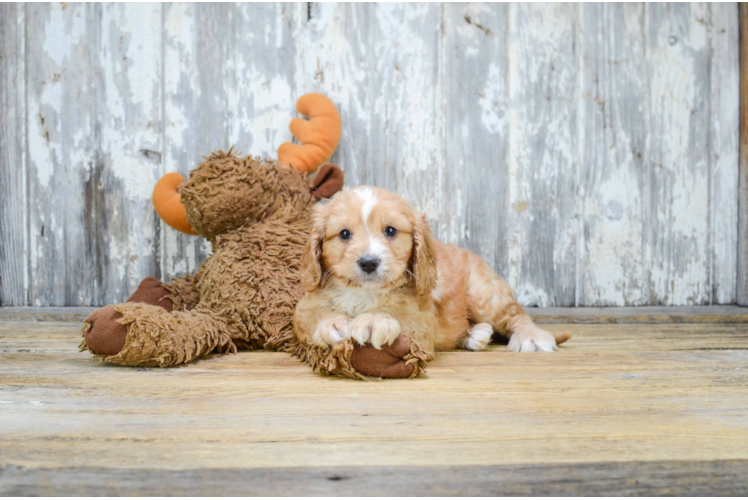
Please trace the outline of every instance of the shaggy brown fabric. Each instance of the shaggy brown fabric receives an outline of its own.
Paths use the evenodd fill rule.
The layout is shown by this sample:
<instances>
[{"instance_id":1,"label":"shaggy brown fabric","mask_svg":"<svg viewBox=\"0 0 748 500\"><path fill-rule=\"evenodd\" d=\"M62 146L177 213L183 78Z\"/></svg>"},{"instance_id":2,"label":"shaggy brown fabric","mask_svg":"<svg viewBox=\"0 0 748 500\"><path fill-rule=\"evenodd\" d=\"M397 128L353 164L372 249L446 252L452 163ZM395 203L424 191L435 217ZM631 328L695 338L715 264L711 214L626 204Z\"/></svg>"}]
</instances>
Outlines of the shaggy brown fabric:
<instances>
[{"instance_id":1,"label":"shaggy brown fabric","mask_svg":"<svg viewBox=\"0 0 748 500\"><path fill-rule=\"evenodd\" d=\"M170 299L173 305L173 310L180 311L191 310L197 305L200 299L199 291L197 287L197 279L195 275L185 275L180 278L173 279L170 284L161 283L161 286L169 293Z\"/></svg>"},{"instance_id":2,"label":"shaggy brown fabric","mask_svg":"<svg viewBox=\"0 0 748 500\"><path fill-rule=\"evenodd\" d=\"M300 281L302 252L309 234L311 209L320 194L330 196L342 186L342 170L330 163L311 182L293 169L280 168L275 162L216 151L195 169L181 188L181 198L190 225L211 242L213 253L194 275L187 275L166 285L150 277L142 283L139 297L164 306L136 303L121 304L106 308L106 323L99 324L97 317L84 323L82 348L87 347L107 363L131 366L168 366L189 362L210 352L234 352L238 349L272 349L292 353L321 373L357 378L419 376L425 369L428 356L419 345L404 338L394 347L379 351L355 346L349 341L326 349L299 344L292 331L293 310L303 293ZM109 348L91 342L100 326L119 331L118 335L108 332L110 341L119 340L121 349Z\"/></svg>"},{"instance_id":3,"label":"shaggy brown fabric","mask_svg":"<svg viewBox=\"0 0 748 500\"><path fill-rule=\"evenodd\" d=\"M175 312L170 313L159 307L146 304L127 303L114 306L114 309L122 315L121 323L126 326L128 335L124 346L117 354L100 358L107 363L130 366L154 366L165 367L189 362L200 356L214 351L221 352L237 352L231 340L230 329L227 322L211 311L195 309L191 311Z\"/></svg>"},{"instance_id":4,"label":"shaggy brown fabric","mask_svg":"<svg viewBox=\"0 0 748 500\"><path fill-rule=\"evenodd\" d=\"M282 168L273 161L250 156L241 158L230 150L227 154L221 151L215 152L190 173L190 178L181 186L181 200L185 207L189 223L199 234L213 242L217 236L245 226L247 222L267 220L283 211L287 214L294 214L297 219L306 219L312 204L316 201L309 191L307 180L302 174L292 169Z\"/></svg>"},{"instance_id":5,"label":"shaggy brown fabric","mask_svg":"<svg viewBox=\"0 0 748 500\"><path fill-rule=\"evenodd\" d=\"M81 350L90 349L94 354L111 355L118 353L124 345L127 333L126 327L118 321L123 317L120 313L116 312L112 306L106 306L91 313L85 321L89 325L85 327L84 338L80 346ZM136 290L128 299L127 303L144 303L161 307L168 311L172 311L172 302L169 291L163 287L161 282L155 278L149 276L142 281Z\"/></svg>"},{"instance_id":6,"label":"shaggy brown fabric","mask_svg":"<svg viewBox=\"0 0 748 500\"><path fill-rule=\"evenodd\" d=\"M232 232L219 236L214 244L214 254L202 267L198 274L201 304L213 310L236 328L236 340L246 347L276 349L293 337L291 322L294 308L302 293L300 282L300 267L301 255L308 231L308 221L306 217L300 221L295 211L285 211L272 219L247 224L242 231Z\"/></svg>"}]
</instances>

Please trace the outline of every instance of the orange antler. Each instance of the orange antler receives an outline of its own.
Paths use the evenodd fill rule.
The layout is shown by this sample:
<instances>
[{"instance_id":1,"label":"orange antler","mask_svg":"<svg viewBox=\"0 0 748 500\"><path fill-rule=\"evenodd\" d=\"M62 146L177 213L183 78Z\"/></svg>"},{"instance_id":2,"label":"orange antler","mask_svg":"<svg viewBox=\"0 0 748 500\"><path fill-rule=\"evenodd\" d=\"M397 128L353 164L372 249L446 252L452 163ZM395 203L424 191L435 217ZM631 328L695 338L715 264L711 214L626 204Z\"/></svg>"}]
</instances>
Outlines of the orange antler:
<instances>
[{"instance_id":1,"label":"orange antler","mask_svg":"<svg viewBox=\"0 0 748 500\"><path fill-rule=\"evenodd\" d=\"M313 172L330 158L335 151L339 142L342 130L340 114L332 101L322 94L313 93L302 96L297 102L297 111L303 115L309 117L309 120L294 118L290 124L290 130L302 144L283 143L278 149L279 165L287 167L291 166L297 170L306 173Z\"/></svg>"},{"instance_id":2,"label":"orange antler","mask_svg":"<svg viewBox=\"0 0 748 500\"><path fill-rule=\"evenodd\" d=\"M164 222L173 228L187 234L194 235L198 234L191 226L187 220L186 211L180 200L179 186L184 180L183 176L178 173L167 173L157 183L153 191L152 200L155 210Z\"/></svg>"}]
</instances>

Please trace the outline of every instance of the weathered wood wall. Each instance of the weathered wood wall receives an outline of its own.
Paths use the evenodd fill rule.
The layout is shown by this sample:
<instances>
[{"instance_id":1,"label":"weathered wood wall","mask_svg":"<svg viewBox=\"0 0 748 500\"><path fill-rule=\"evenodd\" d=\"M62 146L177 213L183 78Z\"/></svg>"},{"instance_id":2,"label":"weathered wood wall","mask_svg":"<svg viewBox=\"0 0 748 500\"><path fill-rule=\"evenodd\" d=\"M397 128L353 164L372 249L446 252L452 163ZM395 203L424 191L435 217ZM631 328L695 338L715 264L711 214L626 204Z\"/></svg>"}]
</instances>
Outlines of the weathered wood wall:
<instances>
[{"instance_id":1,"label":"weathered wood wall","mask_svg":"<svg viewBox=\"0 0 748 500\"><path fill-rule=\"evenodd\" d=\"M733 303L737 298L738 248L739 45L737 4L413 4L209 4L56 4L0 5L0 125L0 303L7 305L97 305L124 300L146 274L166 279L196 268L210 250L203 240L177 233L159 222L150 205L150 193L157 179L167 171L188 172L209 150L236 144L243 152L273 156L279 143L291 139L287 126L297 97L312 90L325 93L337 103L343 116L343 138L334 159L346 170L348 185L372 184L395 190L426 212L439 238L463 245L483 256L515 289L521 303L545 306Z\"/></svg>"}]
</instances>

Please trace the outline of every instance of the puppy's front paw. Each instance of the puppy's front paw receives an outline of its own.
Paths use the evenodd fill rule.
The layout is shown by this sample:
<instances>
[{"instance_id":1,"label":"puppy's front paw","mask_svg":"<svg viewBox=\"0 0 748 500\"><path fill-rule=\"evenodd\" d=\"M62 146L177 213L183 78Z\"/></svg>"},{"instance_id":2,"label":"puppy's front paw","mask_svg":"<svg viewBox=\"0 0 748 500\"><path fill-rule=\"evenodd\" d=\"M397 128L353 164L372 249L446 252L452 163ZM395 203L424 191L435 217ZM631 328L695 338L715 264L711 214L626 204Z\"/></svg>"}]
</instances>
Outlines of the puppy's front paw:
<instances>
[{"instance_id":1,"label":"puppy's front paw","mask_svg":"<svg viewBox=\"0 0 748 500\"><path fill-rule=\"evenodd\" d=\"M388 314L362 314L353 319L349 325L350 336L360 344L370 343L374 348L379 349L384 345L390 345L400 336L401 330L400 323Z\"/></svg>"},{"instance_id":2,"label":"puppy's front paw","mask_svg":"<svg viewBox=\"0 0 748 500\"><path fill-rule=\"evenodd\" d=\"M318 322L312 338L313 343L322 347L334 345L349 336L349 318L342 316L329 316L322 319Z\"/></svg>"},{"instance_id":3,"label":"puppy's front paw","mask_svg":"<svg viewBox=\"0 0 748 500\"><path fill-rule=\"evenodd\" d=\"M519 352L553 352L556 348L556 342L554 336L550 333L539 328L534 328L530 330L517 331L511 335L507 348L508 351Z\"/></svg>"}]
</instances>

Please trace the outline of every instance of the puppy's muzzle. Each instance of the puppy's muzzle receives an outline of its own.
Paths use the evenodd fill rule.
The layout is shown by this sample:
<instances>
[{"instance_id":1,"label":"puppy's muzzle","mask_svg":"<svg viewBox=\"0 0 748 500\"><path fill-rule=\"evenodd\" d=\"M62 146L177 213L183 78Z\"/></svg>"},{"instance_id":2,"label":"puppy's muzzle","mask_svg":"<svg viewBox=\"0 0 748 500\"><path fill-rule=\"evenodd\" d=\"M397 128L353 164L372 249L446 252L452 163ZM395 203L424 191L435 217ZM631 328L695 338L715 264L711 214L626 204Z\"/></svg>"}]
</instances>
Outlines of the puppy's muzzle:
<instances>
[{"instance_id":1,"label":"puppy's muzzle","mask_svg":"<svg viewBox=\"0 0 748 500\"><path fill-rule=\"evenodd\" d=\"M367 256L359 259L358 264L361 270L368 274L374 273L379 266L380 262L379 258Z\"/></svg>"}]
</instances>

